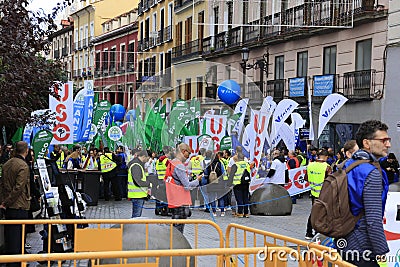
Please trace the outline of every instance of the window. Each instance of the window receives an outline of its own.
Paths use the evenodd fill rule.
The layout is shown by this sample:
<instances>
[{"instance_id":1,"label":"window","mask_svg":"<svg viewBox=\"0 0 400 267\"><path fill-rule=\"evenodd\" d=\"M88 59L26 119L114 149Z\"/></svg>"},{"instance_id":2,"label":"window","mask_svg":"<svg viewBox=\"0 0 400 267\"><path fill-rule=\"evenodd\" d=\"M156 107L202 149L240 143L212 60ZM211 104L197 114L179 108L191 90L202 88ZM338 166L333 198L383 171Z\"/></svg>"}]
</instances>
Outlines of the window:
<instances>
[{"instance_id":1,"label":"window","mask_svg":"<svg viewBox=\"0 0 400 267\"><path fill-rule=\"evenodd\" d=\"M164 74L164 54L161 52L159 55L159 71L160 75Z\"/></svg>"},{"instance_id":2,"label":"window","mask_svg":"<svg viewBox=\"0 0 400 267\"><path fill-rule=\"evenodd\" d=\"M100 69L100 52L96 52L95 57L95 71L99 71Z\"/></svg>"},{"instance_id":3,"label":"window","mask_svg":"<svg viewBox=\"0 0 400 267\"><path fill-rule=\"evenodd\" d=\"M297 77L303 77L307 76L308 66L308 52L306 51L302 52L299 52L297 55Z\"/></svg>"},{"instance_id":4,"label":"window","mask_svg":"<svg viewBox=\"0 0 400 267\"><path fill-rule=\"evenodd\" d=\"M197 77L197 98L200 99L203 97L203 77Z\"/></svg>"},{"instance_id":5,"label":"window","mask_svg":"<svg viewBox=\"0 0 400 267\"><path fill-rule=\"evenodd\" d=\"M366 40L360 41L356 43L356 71L365 70L369 70L371 69L372 43L372 39L370 39Z\"/></svg>"},{"instance_id":6,"label":"window","mask_svg":"<svg viewBox=\"0 0 400 267\"><path fill-rule=\"evenodd\" d=\"M115 71L116 54L116 47L112 47L110 51L110 69L111 71Z\"/></svg>"},{"instance_id":7,"label":"window","mask_svg":"<svg viewBox=\"0 0 400 267\"><path fill-rule=\"evenodd\" d=\"M190 100L191 98L191 79L189 78L186 79L185 88L185 98L186 100Z\"/></svg>"},{"instance_id":8,"label":"window","mask_svg":"<svg viewBox=\"0 0 400 267\"><path fill-rule=\"evenodd\" d=\"M166 98L166 111L168 114L171 110L171 102L172 102L171 98Z\"/></svg>"},{"instance_id":9,"label":"window","mask_svg":"<svg viewBox=\"0 0 400 267\"><path fill-rule=\"evenodd\" d=\"M182 43L182 27L183 23L182 22L178 22L176 26L175 25L176 31L175 30L176 36L176 46L180 46Z\"/></svg>"},{"instance_id":10,"label":"window","mask_svg":"<svg viewBox=\"0 0 400 267\"><path fill-rule=\"evenodd\" d=\"M324 75L329 74L336 74L336 56L337 50L336 46L329 46L331 47L326 47L324 48L323 63L323 73Z\"/></svg>"},{"instance_id":11,"label":"window","mask_svg":"<svg viewBox=\"0 0 400 267\"><path fill-rule=\"evenodd\" d=\"M102 58L103 62L102 67L103 71L108 73L108 50L104 50L103 53L103 60Z\"/></svg>"},{"instance_id":12,"label":"window","mask_svg":"<svg viewBox=\"0 0 400 267\"><path fill-rule=\"evenodd\" d=\"M281 56L276 56L275 59L275 66L274 79L277 80L283 80L284 78L284 57L283 55Z\"/></svg>"},{"instance_id":13,"label":"window","mask_svg":"<svg viewBox=\"0 0 400 267\"><path fill-rule=\"evenodd\" d=\"M193 25L192 21L192 17L189 17L185 22L186 26L185 24L185 43L187 44L191 42L192 40L192 25Z\"/></svg>"},{"instance_id":14,"label":"window","mask_svg":"<svg viewBox=\"0 0 400 267\"><path fill-rule=\"evenodd\" d=\"M151 59L151 64L150 68L151 66L151 71L150 76L155 76L156 70L156 56L153 56Z\"/></svg>"},{"instance_id":15,"label":"window","mask_svg":"<svg viewBox=\"0 0 400 267\"><path fill-rule=\"evenodd\" d=\"M127 67L128 71L132 71L134 70L135 62L135 57L134 42L133 42L128 45L127 63L128 64Z\"/></svg>"},{"instance_id":16,"label":"window","mask_svg":"<svg viewBox=\"0 0 400 267\"><path fill-rule=\"evenodd\" d=\"M125 54L125 44L121 44L120 47L120 70L125 70L125 63L126 59Z\"/></svg>"},{"instance_id":17,"label":"window","mask_svg":"<svg viewBox=\"0 0 400 267\"><path fill-rule=\"evenodd\" d=\"M219 8L218 6L214 8L214 36L217 35L218 31L219 15Z\"/></svg>"}]
</instances>

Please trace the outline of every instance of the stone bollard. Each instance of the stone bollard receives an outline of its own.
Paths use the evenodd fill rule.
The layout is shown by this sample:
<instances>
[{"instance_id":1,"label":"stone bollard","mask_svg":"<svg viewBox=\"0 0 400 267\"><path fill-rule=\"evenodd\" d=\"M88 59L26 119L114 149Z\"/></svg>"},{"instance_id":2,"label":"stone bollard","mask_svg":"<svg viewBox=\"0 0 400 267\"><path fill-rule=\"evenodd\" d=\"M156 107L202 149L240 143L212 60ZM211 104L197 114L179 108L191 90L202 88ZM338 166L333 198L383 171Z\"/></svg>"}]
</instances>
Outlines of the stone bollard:
<instances>
[{"instance_id":1,"label":"stone bollard","mask_svg":"<svg viewBox=\"0 0 400 267\"><path fill-rule=\"evenodd\" d=\"M273 184L266 184L261 187L255 190L251 196L250 201L251 204L250 209L252 215L263 215L274 216L291 215L292 209L292 201L289 194L286 189L279 185Z\"/></svg>"},{"instance_id":2,"label":"stone bollard","mask_svg":"<svg viewBox=\"0 0 400 267\"><path fill-rule=\"evenodd\" d=\"M146 250L146 225L142 224L128 224L124 225L123 234L123 251L134 250ZM166 249L170 249L170 225L158 225L150 224L148 227L148 250ZM191 246L183 234L173 227L173 249L191 249ZM161 257L158 266L168 267L177 266L186 266L186 257L173 257L172 266L170 266L170 257ZM104 259L100 261L103 264L115 264L119 263L119 259ZM145 263L145 258L136 258L134 259L129 259L127 263ZM195 266L193 257L191 257L189 266ZM156 258L148 258L148 262L155 262ZM143 217L141 218L137 218L136 220L144 219Z\"/></svg>"}]
</instances>

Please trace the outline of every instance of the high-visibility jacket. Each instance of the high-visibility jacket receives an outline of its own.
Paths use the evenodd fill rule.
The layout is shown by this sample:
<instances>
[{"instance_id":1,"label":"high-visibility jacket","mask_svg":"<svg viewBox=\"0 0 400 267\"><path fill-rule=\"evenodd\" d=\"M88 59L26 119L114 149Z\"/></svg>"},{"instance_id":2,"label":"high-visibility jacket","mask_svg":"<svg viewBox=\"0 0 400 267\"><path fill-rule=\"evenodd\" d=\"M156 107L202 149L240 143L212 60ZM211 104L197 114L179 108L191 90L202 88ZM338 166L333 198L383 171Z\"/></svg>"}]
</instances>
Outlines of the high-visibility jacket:
<instances>
[{"instance_id":1,"label":"high-visibility jacket","mask_svg":"<svg viewBox=\"0 0 400 267\"><path fill-rule=\"evenodd\" d=\"M101 170L102 173L106 173L111 171L118 165L113 161L112 160L112 153L105 153L105 154L100 156L100 160Z\"/></svg>"},{"instance_id":2,"label":"high-visibility jacket","mask_svg":"<svg viewBox=\"0 0 400 267\"><path fill-rule=\"evenodd\" d=\"M157 159L155 166L157 173L158 179L162 180L164 179L167 167L166 162L167 164L168 158L166 158L161 161L159 160L161 159Z\"/></svg>"},{"instance_id":3,"label":"high-visibility jacket","mask_svg":"<svg viewBox=\"0 0 400 267\"><path fill-rule=\"evenodd\" d=\"M223 175L223 180L228 180L229 176L228 178L227 170L228 162L226 159L222 158L219 160L223 166L224 170Z\"/></svg>"},{"instance_id":4,"label":"high-visibility jacket","mask_svg":"<svg viewBox=\"0 0 400 267\"><path fill-rule=\"evenodd\" d=\"M329 165L325 162L312 162L307 166L307 170L308 182L310 183L311 191L311 195L318 198L319 197L323 182L324 181L327 168Z\"/></svg>"},{"instance_id":5,"label":"high-visibility jacket","mask_svg":"<svg viewBox=\"0 0 400 267\"><path fill-rule=\"evenodd\" d=\"M237 169L234 175L233 181L233 185L241 184L241 178L245 170L246 170L250 173L251 172L249 163L245 161L239 161L234 164L237 166Z\"/></svg>"},{"instance_id":6,"label":"high-visibility jacket","mask_svg":"<svg viewBox=\"0 0 400 267\"><path fill-rule=\"evenodd\" d=\"M135 198L145 198L147 197L148 187L141 187L136 185L133 179L132 173L131 169L135 166L139 166L142 174L141 181L145 182L146 180L146 176L143 167L138 163L133 163L129 169L128 170L128 188L128 198L134 199ZM137 176L136 179L138 178Z\"/></svg>"},{"instance_id":7,"label":"high-visibility jacket","mask_svg":"<svg viewBox=\"0 0 400 267\"><path fill-rule=\"evenodd\" d=\"M200 174L203 170L201 163L204 161L204 157L201 155L197 155L199 156L195 156L190 159L191 165L191 170L192 174L196 175Z\"/></svg>"},{"instance_id":8,"label":"high-visibility jacket","mask_svg":"<svg viewBox=\"0 0 400 267\"><path fill-rule=\"evenodd\" d=\"M60 152L60 156L57 160L56 163L58 167L59 168L63 168L65 159L65 155L64 151L62 151ZM55 158L56 154L54 151L53 151L52 153L54 156Z\"/></svg>"},{"instance_id":9,"label":"high-visibility jacket","mask_svg":"<svg viewBox=\"0 0 400 267\"><path fill-rule=\"evenodd\" d=\"M300 166L306 166L307 164L307 159L304 155L300 154L298 154L297 157L300 163Z\"/></svg>"}]
</instances>

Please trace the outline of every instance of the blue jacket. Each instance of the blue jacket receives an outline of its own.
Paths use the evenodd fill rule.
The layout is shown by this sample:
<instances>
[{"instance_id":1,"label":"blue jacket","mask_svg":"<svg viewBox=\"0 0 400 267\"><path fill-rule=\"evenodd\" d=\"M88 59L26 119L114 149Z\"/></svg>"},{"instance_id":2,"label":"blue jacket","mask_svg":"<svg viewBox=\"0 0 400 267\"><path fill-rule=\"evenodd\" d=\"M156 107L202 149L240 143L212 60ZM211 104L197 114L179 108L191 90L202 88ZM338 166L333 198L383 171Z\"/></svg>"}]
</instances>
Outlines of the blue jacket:
<instances>
[{"instance_id":1,"label":"blue jacket","mask_svg":"<svg viewBox=\"0 0 400 267\"><path fill-rule=\"evenodd\" d=\"M358 251L360 255L368 250L370 259L377 255L382 255L389 252L388 246L384 232L383 225L383 216L386 200L388 188L388 184L386 174L382 170L382 175L374 165L366 163L356 167L348 173L348 182L349 196L351 203L351 210L353 214L358 214L364 209L364 214L358 222L354 230L345 237L346 243L346 247L340 246L338 242L336 245L345 252L352 251L350 252ZM373 155L363 150L359 150L353 155L352 159L345 163L345 167L349 165L353 160L366 159L373 161L378 161Z\"/></svg>"}]
</instances>

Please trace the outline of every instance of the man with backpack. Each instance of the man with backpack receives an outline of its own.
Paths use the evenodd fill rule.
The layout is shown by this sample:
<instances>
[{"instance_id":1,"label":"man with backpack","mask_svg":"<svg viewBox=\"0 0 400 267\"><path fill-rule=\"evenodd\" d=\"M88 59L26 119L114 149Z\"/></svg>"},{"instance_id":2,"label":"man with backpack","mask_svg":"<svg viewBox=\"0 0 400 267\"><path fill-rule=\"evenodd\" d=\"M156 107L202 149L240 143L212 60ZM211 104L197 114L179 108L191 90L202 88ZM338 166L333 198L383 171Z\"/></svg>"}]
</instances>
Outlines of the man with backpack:
<instances>
[{"instance_id":1,"label":"man with backpack","mask_svg":"<svg viewBox=\"0 0 400 267\"><path fill-rule=\"evenodd\" d=\"M341 249L345 251L351 250L358 251L361 256L366 251L370 252L369 259L360 258L358 260L346 259L350 262L358 266L379 266L374 259L389 252L388 246L384 232L383 225L383 217L386 201L388 189L388 180L385 172L380 169L378 161L379 158L387 156L388 150L391 146L390 142L391 140L387 133L388 125L376 120L370 120L361 124L356 134L356 141L360 150L354 153L351 159L346 162L345 168L357 160L369 160L371 163L364 163L354 168L347 174L351 213L355 216L362 214L353 230L349 234L344 237L347 242L347 246Z\"/></svg>"},{"instance_id":2,"label":"man with backpack","mask_svg":"<svg viewBox=\"0 0 400 267\"><path fill-rule=\"evenodd\" d=\"M309 182L311 190L311 196L312 205L314 205L314 201L319 197L322 185L324 181L328 174L332 172L330 165L326 162L329 156L328 151L323 149L318 153L316 161L310 163L307 167L307 171L305 176L305 180ZM311 213L308 219L305 239L310 240L314 237L312 224L311 223Z\"/></svg>"}]
</instances>

